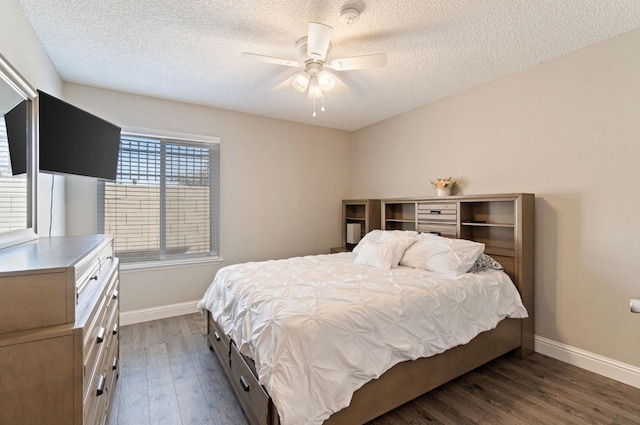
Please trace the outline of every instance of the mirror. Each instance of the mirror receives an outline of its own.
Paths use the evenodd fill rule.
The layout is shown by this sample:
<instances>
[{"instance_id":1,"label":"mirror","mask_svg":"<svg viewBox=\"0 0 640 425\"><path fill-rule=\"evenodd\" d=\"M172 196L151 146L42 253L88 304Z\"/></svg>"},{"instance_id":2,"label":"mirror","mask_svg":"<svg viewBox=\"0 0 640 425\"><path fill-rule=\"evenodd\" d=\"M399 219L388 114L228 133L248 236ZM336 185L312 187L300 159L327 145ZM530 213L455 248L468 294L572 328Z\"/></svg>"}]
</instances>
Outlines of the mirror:
<instances>
[{"instance_id":1,"label":"mirror","mask_svg":"<svg viewBox=\"0 0 640 425\"><path fill-rule=\"evenodd\" d=\"M8 62L5 58L0 55L0 249L37 238L37 140L36 135L37 105L36 92Z\"/></svg>"}]
</instances>

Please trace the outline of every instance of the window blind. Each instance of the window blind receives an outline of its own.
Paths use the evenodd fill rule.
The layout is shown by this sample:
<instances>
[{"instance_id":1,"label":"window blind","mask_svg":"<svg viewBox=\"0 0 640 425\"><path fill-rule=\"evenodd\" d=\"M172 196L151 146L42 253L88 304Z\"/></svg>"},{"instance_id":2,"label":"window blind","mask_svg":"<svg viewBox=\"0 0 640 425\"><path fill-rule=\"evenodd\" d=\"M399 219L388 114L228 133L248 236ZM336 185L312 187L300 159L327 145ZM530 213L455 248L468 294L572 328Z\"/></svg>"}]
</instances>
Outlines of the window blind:
<instances>
[{"instance_id":1,"label":"window blind","mask_svg":"<svg viewBox=\"0 0 640 425\"><path fill-rule=\"evenodd\" d=\"M195 256L218 256L219 164L219 145L215 143L198 142L170 139L139 137L123 135L121 141L116 182L103 182L99 191L99 226L103 232L113 234L116 254L123 262L141 262Z\"/></svg>"}]
</instances>

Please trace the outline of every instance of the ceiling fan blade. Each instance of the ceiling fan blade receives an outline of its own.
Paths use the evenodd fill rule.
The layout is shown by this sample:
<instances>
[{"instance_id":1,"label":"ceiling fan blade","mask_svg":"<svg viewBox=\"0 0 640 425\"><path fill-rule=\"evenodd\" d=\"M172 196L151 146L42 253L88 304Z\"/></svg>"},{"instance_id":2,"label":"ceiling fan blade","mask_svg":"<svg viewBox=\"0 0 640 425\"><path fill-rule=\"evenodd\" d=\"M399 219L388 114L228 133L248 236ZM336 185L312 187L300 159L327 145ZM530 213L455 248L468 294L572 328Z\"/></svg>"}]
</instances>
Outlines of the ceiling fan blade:
<instances>
[{"instance_id":1,"label":"ceiling fan blade","mask_svg":"<svg viewBox=\"0 0 640 425\"><path fill-rule=\"evenodd\" d=\"M331 91L337 94L348 92L351 89L345 83L334 74L332 74L335 84L332 90Z\"/></svg>"},{"instance_id":2,"label":"ceiling fan blade","mask_svg":"<svg viewBox=\"0 0 640 425\"><path fill-rule=\"evenodd\" d=\"M294 60L279 58L268 56L250 53L245 52L241 55L243 59L248 60L260 62L264 62L274 64L287 66L294 67L299 67L302 65L298 61Z\"/></svg>"},{"instance_id":3,"label":"ceiling fan blade","mask_svg":"<svg viewBox=\"0 0 640 425\"><path fill-rule=\"evenodd\" d=\"M308 55L317 60L325 60L329 48L332 30L334 28L320 23L310 22L308 31L307 50Z\"/></svg>"},{"instance_id":4,"label":"ceiling fan blade","mask_svg":"<svg viewBox=\"0 0 640 425\"><path fill-rule=\"evenodd\" d=\"M337 71L341 71L363 69L379 67L384 67L387 63L387 56L384 52L383 53L375 54L343 58L334 60L327 66Z\"/></svg>"},{"instance_id":5,"label":"ceiling fan blade","mask_svg":"<svg viewBox=\"0 0 640 425\"><path fill-rule=\"evenodd\" d=\"M297 75L298 74L294 74L294 75L288 78L284 81L274 87L270 90L271 92L280 91L287 89L292 87L293 80L294 80Z\"/></svg>"}]
</instances>

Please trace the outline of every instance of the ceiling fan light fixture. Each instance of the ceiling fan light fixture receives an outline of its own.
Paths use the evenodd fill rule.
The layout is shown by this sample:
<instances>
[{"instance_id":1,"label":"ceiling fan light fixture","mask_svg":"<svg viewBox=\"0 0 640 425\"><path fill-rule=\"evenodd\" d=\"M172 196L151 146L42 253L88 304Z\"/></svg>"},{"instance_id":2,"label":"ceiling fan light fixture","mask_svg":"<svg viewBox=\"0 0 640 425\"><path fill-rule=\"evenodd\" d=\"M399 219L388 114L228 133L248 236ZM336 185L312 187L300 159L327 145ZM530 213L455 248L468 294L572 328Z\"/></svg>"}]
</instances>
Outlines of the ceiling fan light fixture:
<instances>
[{"instance_id":1,"label":"ceiling fan light fixture","mask_svg":"<svg viewBox=\"0 0 640 425\"><path fill-rule=\"evenodd\" d=\"M328 91L332 90L335 85L335 80L332 74L324 70L317 74L317 78L318 84L322 90L323 91Z\"/></svg>"},{"instance_id":2,"label":"ceiling fan light fixture","mask_svg":"<svg viewBox=\"0 0 640 425\"><path fill-rule=\"evenodd\" d=\"M308 89L311 77L305 70L296 75L292 82L293 88L299 92L303 93Z\"/></svg>"},{"instance_id":3,"label":"ceiling fan light fixture","mask_svg":"<svg viewBox=\"0 0 640 425\"><path fill-rule=\"evenodd\" d=\"M323 91L319 84L316 76L312 76L309 84L308 91L308 97L314 99L319 98L323 96Z\"/></svg>"}]
</instances>

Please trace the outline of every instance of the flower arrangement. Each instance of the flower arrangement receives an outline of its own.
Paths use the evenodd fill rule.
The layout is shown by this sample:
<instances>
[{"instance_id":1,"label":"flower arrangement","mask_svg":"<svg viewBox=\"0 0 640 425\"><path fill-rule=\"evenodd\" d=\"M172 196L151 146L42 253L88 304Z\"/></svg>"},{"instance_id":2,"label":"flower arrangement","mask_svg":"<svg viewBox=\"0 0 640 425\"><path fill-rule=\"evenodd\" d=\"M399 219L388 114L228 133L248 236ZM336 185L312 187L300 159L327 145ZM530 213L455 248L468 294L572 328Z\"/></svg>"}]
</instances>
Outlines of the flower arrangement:
<instances>
[{"instance_id":1,"label":"flower arrangement","mask_svg":"<svg viewBox=\"0 0 640 425\"><path fill-rule=\"evenodd\" d=\"M457 183L452 177L448 177L450 178L439 178L431 181L431 184L436 188L441 190L444 189L450 189L455 187Z\"/></svg>"}]
</instances>

